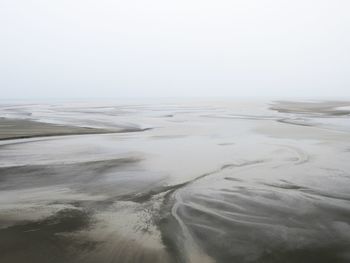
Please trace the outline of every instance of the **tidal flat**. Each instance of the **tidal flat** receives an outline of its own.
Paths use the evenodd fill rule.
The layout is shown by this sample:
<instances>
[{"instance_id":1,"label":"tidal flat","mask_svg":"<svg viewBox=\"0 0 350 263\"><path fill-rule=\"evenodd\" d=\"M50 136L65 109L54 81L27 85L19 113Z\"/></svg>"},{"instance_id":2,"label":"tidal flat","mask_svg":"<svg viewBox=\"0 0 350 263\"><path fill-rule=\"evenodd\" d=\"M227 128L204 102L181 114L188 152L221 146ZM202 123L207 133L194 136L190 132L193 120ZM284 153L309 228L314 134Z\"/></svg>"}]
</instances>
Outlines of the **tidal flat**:
<instances>
[{"instance_id":1,"label":"tidal flat","mask_svg":"<svg viewBox=\"0 0 350 263\"><path fill-rule=\"evenodd\" d=\"M350 101L245 101L223 100L212 101L194 100L163 102L81 102L0 104L0 263L103 263L232 263L350 263Z\"/></svg>"}]
</instances>

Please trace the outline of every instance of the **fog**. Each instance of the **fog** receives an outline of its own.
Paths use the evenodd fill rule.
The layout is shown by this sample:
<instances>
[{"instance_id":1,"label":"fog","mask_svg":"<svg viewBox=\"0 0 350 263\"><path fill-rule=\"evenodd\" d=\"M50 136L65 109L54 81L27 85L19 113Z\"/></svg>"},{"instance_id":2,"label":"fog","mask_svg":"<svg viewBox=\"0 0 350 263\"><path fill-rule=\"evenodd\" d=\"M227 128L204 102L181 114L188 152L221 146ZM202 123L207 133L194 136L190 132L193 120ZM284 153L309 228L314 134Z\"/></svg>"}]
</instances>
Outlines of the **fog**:
<instances>
[{"instance_id":1,"label":"fog","mask_svg":"<svg viewBox=\"0 0 350 263\"><path fill-rule=\"evenodd\" d=\"M350 20L349 12L350 2L345 0L249 0L233 1L225 0L209 1L205 0L151 1L131 0L126 1L98 0L62 0L58 1L22 0L2 0L0 4L0 99L74 98L176 97L204 96L237 97L350 97L350 38L349 34Z\"/></svg>"}]
</instances>

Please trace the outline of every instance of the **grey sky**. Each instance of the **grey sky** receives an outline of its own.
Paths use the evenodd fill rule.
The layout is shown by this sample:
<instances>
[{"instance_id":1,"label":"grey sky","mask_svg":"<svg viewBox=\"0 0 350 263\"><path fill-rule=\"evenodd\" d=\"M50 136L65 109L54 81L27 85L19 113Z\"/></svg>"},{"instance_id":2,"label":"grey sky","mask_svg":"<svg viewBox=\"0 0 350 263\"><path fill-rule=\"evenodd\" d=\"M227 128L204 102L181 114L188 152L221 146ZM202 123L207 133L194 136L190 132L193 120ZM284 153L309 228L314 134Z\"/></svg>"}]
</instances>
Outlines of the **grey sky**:
<instances>
[{"instance_id":1,"label":"grey sky","mask_svg":"<svg viewBox=\"0 0 350 263\"><path fill-rule=\"evenodd\" d=\"M116 97L200 96L311 97L333 96L350 98L350 0L178 0L174 1L158 0L1 0L0 5L0 31L1 35L0 50L0 98L55 98Z\"/></svg>"}]
</instances>

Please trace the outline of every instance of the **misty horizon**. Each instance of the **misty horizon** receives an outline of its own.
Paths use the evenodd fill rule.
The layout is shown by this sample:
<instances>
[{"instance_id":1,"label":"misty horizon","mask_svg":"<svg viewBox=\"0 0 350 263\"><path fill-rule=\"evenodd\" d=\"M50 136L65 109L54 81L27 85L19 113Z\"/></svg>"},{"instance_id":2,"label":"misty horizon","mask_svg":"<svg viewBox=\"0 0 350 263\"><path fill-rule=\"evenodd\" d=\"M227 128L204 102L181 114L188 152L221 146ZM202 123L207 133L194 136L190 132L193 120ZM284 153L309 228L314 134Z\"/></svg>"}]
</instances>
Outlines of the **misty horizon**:
<instances>
[{"instance_id":1,"label":"misty horizon","mask_svg":"<svg viewBox=\"0 0 350 263\"><path fill-rule=\"evenodd\" d=\"M155 0L145 3L139 0L125 2L105 0L99 1L64 1L56 2L13 0L0 3L0 31L2 38L0 45L0 69L2 73L0 80L1 99L23 99L120 98L179 97L227 97L236 98L247 97L278 98L350 98L350 69L350 38L348 32L350 2L341 0L303 1L252 0L248 1L178 1L174 3Z\"/></svg>"}]
</instances>

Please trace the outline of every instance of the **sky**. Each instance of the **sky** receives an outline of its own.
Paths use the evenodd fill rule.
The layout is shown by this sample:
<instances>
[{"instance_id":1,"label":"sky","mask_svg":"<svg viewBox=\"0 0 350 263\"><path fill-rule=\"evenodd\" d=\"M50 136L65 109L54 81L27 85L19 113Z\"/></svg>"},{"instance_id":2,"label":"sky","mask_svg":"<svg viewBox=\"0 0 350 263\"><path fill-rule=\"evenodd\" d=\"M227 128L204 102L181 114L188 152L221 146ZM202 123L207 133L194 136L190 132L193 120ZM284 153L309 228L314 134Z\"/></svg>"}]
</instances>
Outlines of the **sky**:
<instances>
[{"instance_id":1,"label":"sky","mask_svg":"<svg viewBox=\"0 0 350 263\"><path fill-rule=\"evenodd\" d=\"M211 97L303 97L312 98L327 97L350 98L350 0L178 0L174 1L158 0L0 0L0 99L77 98Z\"/></svg>"}]
</instances>

